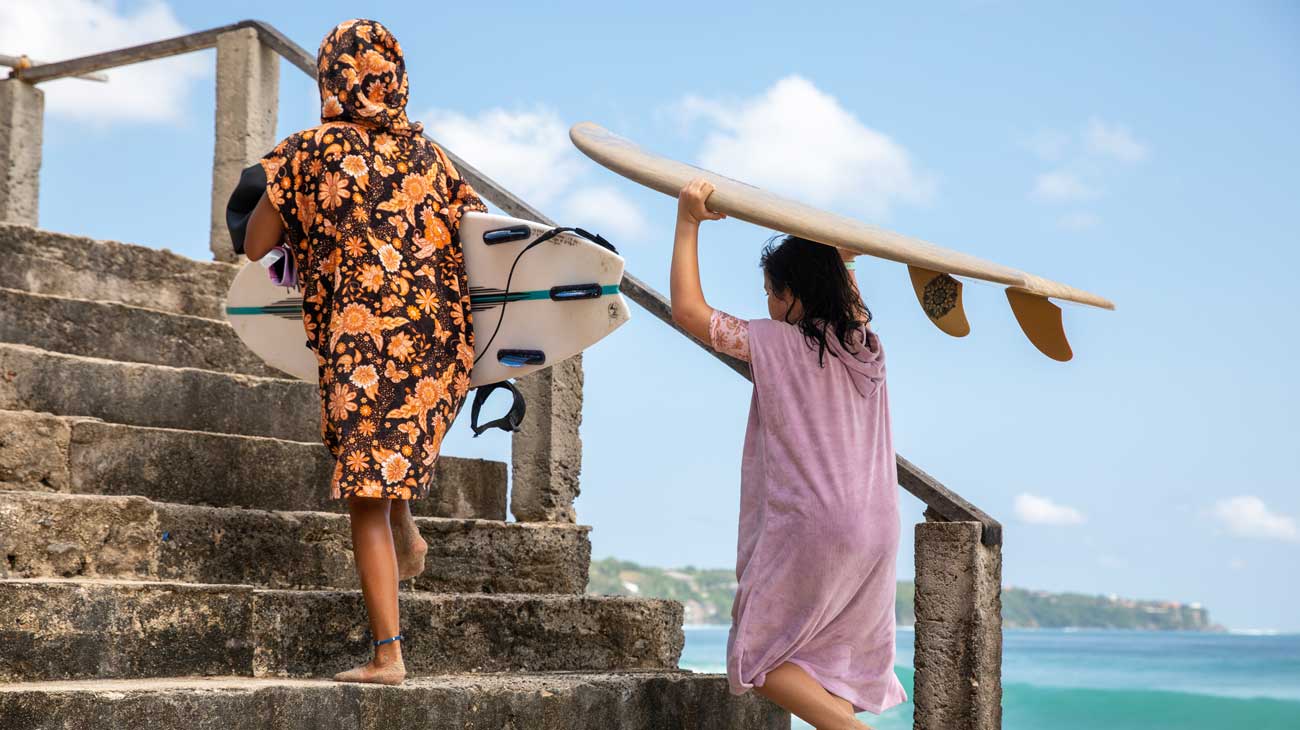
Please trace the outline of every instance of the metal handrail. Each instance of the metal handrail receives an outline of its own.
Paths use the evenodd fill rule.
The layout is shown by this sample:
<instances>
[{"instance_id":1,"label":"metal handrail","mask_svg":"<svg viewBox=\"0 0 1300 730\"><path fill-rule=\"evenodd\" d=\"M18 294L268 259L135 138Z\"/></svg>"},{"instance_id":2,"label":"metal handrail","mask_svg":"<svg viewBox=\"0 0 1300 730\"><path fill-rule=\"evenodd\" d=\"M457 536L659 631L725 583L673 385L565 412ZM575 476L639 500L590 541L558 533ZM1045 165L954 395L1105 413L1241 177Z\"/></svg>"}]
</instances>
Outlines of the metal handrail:
<instances>
[{"instance_id":1,"label":"metal handrail","mask_svg":"<svg viewBox=\"0 0 1300 730\"><path fill-rule=\"evenodd\" d=\"M221 34L245 28L256 29L260 41L312 78L316 78L316 58L269 24L256 20L245 21L177 37L87 56L13 70L9 76L33 84L215 47ZM898 483L928 506L926 516L948 521L972 521L981 523L981 543L990 546L1001 545L1002 529L999 522L899 455L897 459ZM687 333L672 320L670 303L664 296L633 275L625 273L620 289L623 294L736 372L752 381L748 364L712 350ZM450 150L442 147L462 174L482 196L509 214L553 226L555 222L487 176Z\"/></svg>"}]
</instances>

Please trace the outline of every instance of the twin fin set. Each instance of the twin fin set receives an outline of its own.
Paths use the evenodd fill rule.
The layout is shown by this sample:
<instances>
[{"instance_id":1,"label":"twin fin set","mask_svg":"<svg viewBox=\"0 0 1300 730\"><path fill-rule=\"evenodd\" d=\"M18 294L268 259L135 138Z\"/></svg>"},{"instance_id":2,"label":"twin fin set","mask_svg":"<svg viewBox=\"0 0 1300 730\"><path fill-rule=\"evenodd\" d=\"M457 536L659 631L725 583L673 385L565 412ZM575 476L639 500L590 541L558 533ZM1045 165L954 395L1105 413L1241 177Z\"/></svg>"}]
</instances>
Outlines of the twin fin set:
<instances>
[{"instance_id":1,"label":"twin fin set","mask_svg":"<svg viewBox=\"0 0 1300 730\"><path fill-rule=\"evenodd\" d=\"M1057 361L1068 361L1074 356L1064 331L1060 308L1049 299L1057 299L1113 310L1115 305L1105 298L1062 284L815 208L711 172L652 153L592 122L583 122L570 129L571 140L585 154L603 166L642 185L674 197L687 182L697 177L706 177L716 188L707 201L710 209L764 227L906 265L917 299L926 315L940 330L954 337L965 337L971 330L962 305L962 277L1004 285L1013 314L1025 335L1040 352Z\"/></svg>"}]
</instances>

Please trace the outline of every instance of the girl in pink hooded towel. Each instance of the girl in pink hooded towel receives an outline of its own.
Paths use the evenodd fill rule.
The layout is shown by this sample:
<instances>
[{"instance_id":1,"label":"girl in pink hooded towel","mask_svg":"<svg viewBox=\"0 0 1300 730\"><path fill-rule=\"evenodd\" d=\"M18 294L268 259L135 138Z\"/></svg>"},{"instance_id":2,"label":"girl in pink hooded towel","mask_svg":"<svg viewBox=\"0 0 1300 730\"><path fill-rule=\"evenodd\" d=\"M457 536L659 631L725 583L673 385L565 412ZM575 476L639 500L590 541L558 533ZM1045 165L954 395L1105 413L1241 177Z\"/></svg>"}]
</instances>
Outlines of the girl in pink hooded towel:
<instances>
[{"instance_id":1,"label":"girl in pink hooded towel","mask_svg":"<svg viewBox=\"0 0 1300 730\"><path fill-rule=\"evenodd\" d=\"M673 319L688 332L719 352L750 362L754 386L742 461L736 595L728 644L727 668L731 691L738 695L752 688L821 730L867 727L853 716L860 711L879 713L908 699L895 674L895 562L899 537L896 465L891 435L883 349L850 271L854 254L788 235L769 245L761 257L770 319L741 320L707 305L700 283L697 254L699 222L724 218L705 206L714 186L700 178L681 190L671 277Z\"/></svg>"}]
</instances>

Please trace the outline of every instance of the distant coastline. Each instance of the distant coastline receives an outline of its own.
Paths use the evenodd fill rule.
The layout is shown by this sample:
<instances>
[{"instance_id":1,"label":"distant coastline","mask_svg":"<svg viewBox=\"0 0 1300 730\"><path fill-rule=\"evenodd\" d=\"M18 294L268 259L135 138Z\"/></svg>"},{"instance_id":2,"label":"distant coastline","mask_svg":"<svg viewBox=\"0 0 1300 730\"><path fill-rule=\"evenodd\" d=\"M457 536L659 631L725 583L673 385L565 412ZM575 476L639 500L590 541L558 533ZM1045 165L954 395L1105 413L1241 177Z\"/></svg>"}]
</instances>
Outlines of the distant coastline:
<instances>
[{"instance_id":1,"label":"distant coastline","mask_svg":"<svg viewBox=\"0 0 1300 730\"><path fill-rule=\"evenodd\" d=\"M1208 609L1199 604L1074 593L1059 593L1004 586L1002 597L1004 626L1009 628L1092 629L1125 629L1171 631L1226 631L1225 627L1211 623ZM692 627L708 627L728 624L736 585L733 571L728 569L701 569L692 567L665 569L608 558L592 561L587 593L610 595L632 595L678 600L685 606L685 624ZM896 619L900 627L910 627L914 621L913 607L914 585L909 581L900 581L897 588Z\"/></svg>"}]
</instances>

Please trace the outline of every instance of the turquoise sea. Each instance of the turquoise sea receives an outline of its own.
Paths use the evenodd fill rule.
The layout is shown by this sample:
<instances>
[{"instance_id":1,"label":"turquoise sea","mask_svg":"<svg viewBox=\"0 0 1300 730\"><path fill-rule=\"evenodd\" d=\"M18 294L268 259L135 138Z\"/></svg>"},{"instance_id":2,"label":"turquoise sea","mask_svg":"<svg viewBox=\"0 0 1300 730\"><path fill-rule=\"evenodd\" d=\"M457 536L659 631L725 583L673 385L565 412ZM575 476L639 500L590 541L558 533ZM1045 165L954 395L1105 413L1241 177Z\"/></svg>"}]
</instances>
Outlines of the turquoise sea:
<instances>
[{"instance_id":1,"label":"turquoise sea","mask_svg":"<svg viewBox=\"0 0 1300 730\"><path fill-rule=\"evenodd\" d=\"M1003 683L1003 727L1007 730L1162 730L1228 730L1300 730L1300 635L1078 630L1008 630L1004 632ZM725 672L726 627L687 627L681 667L703 672ZM865 712L859 719L880 730L911 730L913 705L909 702L876 716ZM913 632L901 629L897 636L897 675L911 696ZM795 718L792 728L803 729L810 727Z\"/></svg>"}]
</instances>

